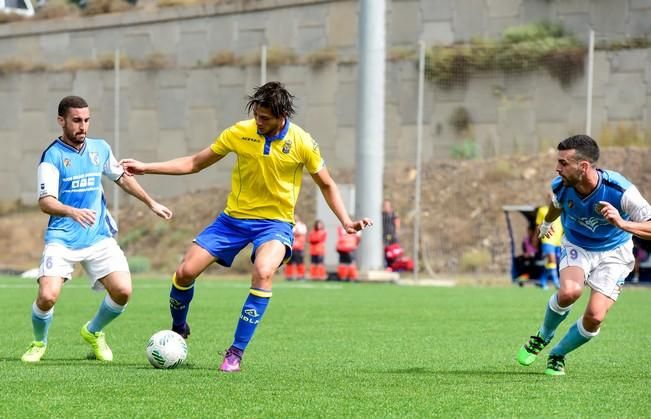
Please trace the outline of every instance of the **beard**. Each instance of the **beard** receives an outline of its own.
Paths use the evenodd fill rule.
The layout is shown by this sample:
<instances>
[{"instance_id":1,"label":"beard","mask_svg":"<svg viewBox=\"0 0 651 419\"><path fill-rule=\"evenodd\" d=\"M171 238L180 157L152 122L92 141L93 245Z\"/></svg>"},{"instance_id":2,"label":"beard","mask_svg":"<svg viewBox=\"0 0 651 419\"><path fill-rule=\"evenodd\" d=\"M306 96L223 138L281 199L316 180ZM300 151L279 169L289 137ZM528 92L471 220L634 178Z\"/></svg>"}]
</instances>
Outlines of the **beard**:
<instances>
[{"instance_id":1,"label":"beard","mask_svg":"<svg viewBox=\"0 0 651 419\"><path fill-rule=\"evenodd\" d=\"M85 132L78 131L76 132L73 130L65 129L68 127L64 127L64 135L65 139L72 143L77 144L82 144L85 140L86 136Z\"/></svg>"}]
</instances>

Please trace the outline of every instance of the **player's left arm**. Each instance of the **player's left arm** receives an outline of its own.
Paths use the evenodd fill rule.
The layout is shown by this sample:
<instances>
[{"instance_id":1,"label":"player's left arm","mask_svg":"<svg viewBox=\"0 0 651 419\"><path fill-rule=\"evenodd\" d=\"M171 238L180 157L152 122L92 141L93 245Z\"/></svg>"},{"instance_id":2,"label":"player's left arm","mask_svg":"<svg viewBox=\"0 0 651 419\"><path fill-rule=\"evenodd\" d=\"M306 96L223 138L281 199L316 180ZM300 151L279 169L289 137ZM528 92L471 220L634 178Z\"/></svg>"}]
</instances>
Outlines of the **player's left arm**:
<instances>
[{"instance_id":1,"label":"player's left arm","mask_svg":"<svg viewBox=\"0 0 651 419\"><path fill-rule=\"evenodd\" d=\"M635 186L631 186L623 195L621 205L623 210L631 216L629 220L623 219L618 209L608 202L604 201L599 202L601 213L607 221L621 229L641 238L647 240L651 240L651 207Z\"/></svg>"},{"instance_id":2,"label":"player's left arm","mask_svg":"<svg viewBox=\"0 0 651 419\"><path fill-rule=\"evenodd\" d=\"M320 170L313 174L311 176L319 188L326 202L335 215L339 220L347 233L354 233L374 224L370 218L363 218L359 220L353 221L350 217L346 210L338 188L335 182L330 175L326 167L324 165Z\"/></svg>"},{"instance_id":3,"label":"player's left arm","mask_svg":"<svg viewBox=\"0 0 651 419\"><path fill-rule=\"evenodd\" d=\"M173 215L172 211L152 198L137 181L135 177L131 176L121 176L116 182L125 192L135 197L144 203L157 215L162 218L167 220L171 219Z\"/></svg>"}]
</instances>

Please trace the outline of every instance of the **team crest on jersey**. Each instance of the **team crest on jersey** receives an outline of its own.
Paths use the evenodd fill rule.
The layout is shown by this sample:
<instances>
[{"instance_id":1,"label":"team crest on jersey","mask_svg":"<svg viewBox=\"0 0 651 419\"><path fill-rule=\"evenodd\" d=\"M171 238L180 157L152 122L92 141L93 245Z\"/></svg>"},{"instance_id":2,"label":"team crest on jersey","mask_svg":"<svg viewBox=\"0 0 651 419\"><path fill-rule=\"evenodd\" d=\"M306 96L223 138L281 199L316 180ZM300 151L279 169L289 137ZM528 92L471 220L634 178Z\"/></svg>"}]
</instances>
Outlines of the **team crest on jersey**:
<instances>
[{"instance_id":1,"label":"team crest on jersey","mask_svg":"<svg viewBox=\"0 0 651 419\"><path fill-rule=\"evenodd\" d=\"M290 140L286 140L283 145L282 151L284 154L288 154L290 152L292 144L292 141Z\"/></svg>"},{"instance_id":2,"label":"team crest on jersey","mask_svg":"<svg viewBox=\"0 0 651 419\"><path fill-rule=\"evenodd\" d=\"M574 204L572 200L568 200L568 208L573 208L574 206Z\"/></svg>"},{"instance_id":3,"label":"team crest on jersey","mask_svg":"<svg viewBox=\"0 0 651 419\"><path fill-rule=\"evenodd\" d=\"M100 164L99 154L96 152L89 152L89 156L93 165L97 166L101 165Z\"/></svg>"},{"instance_id":4,"label":"team crest on jersey","mask_svg":"<svg viewBox=\"0 0 651 419\"><path fill-rule=\"evenodd\" d=\"M594 205L594 211L599 214L601 214L601 211L604 207L604 205L600 203L598 203Z\"/></svg>"},{"instance_id":5,"label":"team crest on jersey","mask_svg":"<svg viewBox=\"0 0 651 419\"><path fill-rule=\"evenodd\" d=\"M70 160L66 158L64 158L63 163L64 167L68 168L71 164L71 160Z\"/></svg>"}]
</instances>

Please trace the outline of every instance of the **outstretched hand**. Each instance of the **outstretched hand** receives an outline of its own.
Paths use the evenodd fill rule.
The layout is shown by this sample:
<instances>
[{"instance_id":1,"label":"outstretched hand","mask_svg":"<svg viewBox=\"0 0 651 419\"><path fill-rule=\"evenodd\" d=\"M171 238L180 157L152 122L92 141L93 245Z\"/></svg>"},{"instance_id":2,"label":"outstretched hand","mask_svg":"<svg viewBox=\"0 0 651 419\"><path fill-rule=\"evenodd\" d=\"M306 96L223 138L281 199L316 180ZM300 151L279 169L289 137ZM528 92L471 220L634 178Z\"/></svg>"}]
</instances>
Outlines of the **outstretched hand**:
<instances>
[{"instance_id":1,"label":"outstretched hand","mask_svg":"<svg viewBox=\"0 0 651 419\"><path fill-rule=\"evenodd\" d=\"M127 158L120 160L119 164L123 167L125 174L129 176L138 175L143 175L145 170L144 163L134 159Z\"/></svg>"},{"instance_id":2,"label":"outstretched hand","mask_svg":"<svg viewBox=\"0 0 651 419\"><path fill-rule=\"evenodd\" d=\"M373 221L369 218L363 218L360 220L354 221L343 226L345 230L348 234L353 234L364 229L369 227L373 225Z\"/></svg>"},{"instance_id":3,"label":"outstretched hand","mask_svg":"<svg viewBox=\"0 0 651 419\"><path fill-rule=\"evenodd\" d=\"M150 208L155 214L164 219L167 220L171 219L173 215L172 211L163 205L158 203L159 202L154 202Z\"/></svg>"}]
</instances>

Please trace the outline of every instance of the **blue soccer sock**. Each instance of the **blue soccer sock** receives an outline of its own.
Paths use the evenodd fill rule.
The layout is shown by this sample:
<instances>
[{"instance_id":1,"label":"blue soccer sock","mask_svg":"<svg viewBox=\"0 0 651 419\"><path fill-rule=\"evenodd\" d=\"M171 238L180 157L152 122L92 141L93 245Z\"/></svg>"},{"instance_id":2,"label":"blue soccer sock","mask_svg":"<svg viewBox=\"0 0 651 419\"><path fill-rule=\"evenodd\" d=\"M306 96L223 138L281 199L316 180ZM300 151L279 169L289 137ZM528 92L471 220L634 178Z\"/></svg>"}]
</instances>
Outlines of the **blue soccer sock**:
<instances>
[{"instance_id":1,"label":"blue soccer sock","mask_svg":"<svg viewBox=\"0 0 651 419\"><path fill-rule=\"evenodd\" d=\"M560 307L557 298L557 293L554 293L550 298L547 307L543 323L539 331L542 338L547 341L551 340L553 337L557 328L560 324L568 315L573 305L566 307Z\"/></svg>"},{"instance_id":2,"label":"blue soccer sock","mask_svg":"<svg viewBox=\"0 0 651 419\"><path fill-rule=\"evenodd\" d=\"M244 351L252 338L255 331L265 312L270 300L272 294L271 291L253 288L251 288L248 296L242 308L242 311L236 328L233 345L232 346Z\"/></svg>"},{"instance_id":3,"label":"blue soccer sock","mask_svg":"<svg viewBox=\"0 0 651 419\"><path fill-rule=\"evenodd\" d=\"M32 308L32 321L34 337L34 341L41 342L47 344L48 332L52 321L54 308L49 309L51 310L45 311L41 310L34 301Z\"/></svg>"},{"instance_id":4,"label":"blue soccer sock","mask_svg":"<svg viewBox=\"0 0 651 419\"><path fill-rule=\"evenodd\" d=\"M194 296L194 283L187 287L184 287L177 284L175 273L172 279L172 286L170 292L170 309L173 325L180 326L186 323L189 310L189 306Z\"/></svg>"},{"instance_id":5,"label":"blue soccer sock","mask_svg":"<svg viewBox=\"0 0 651 419\"><path fill-rule=\"evenodd\" d=\"M548 276L552 281L552 282L556 289L560 289L560 285L558 271L556 266L553 267L545 270L548 271Z\"/></svg>"},{"instance_id":6,"label":"blue soccer sock","mask_svg":"<svg viewBox=\"0 0 651 419\"><path fill-rule=\"evenodd\" d=\"M126 304L123 306L118 304L112 300L110 296L107 293L101 304L98 311L94 317L89 323L87 327L92 334L100 331L121 314L126 309Z\"/></svg>"},{"instance_id":7,"label":"blue soccer sock","mask_svg":"<svg viewBox=\"0 0 651 419\"><path fill-rule=\"evenodd\" d=\"M558 344L551 349L550 355L564 356L586 343L594 337L598 335L600 330L599 329L595 332L590 332L585 329L582 323L584 317L580 317L574 325L572 325L568 331Z\"/></svg>"}]
</instances>

